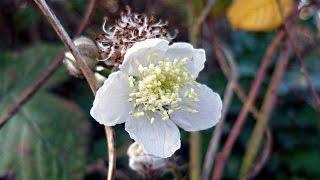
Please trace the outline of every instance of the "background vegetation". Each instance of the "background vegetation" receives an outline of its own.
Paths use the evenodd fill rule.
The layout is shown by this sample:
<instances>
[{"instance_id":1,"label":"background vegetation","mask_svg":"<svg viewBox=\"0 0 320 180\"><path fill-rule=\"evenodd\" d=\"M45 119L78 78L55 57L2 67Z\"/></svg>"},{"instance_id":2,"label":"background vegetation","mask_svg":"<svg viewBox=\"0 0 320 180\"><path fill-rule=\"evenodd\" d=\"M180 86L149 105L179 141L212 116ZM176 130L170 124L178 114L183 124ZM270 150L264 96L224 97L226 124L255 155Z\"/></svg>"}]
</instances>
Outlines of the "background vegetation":
<instances>
[{"instance_id":1,"label":"background vegetation","mask_svg":"<svg viewBox=\"0 0 320 180\"><path fill-rule=\"evenodd\" d=\"M68 75L67 69L61 65L34 96L0 129L0 179L104 179L107 174L107 148L105 140L104 128L91 118L89 112L94 98L86 82ZM311 93L295 51L299 51L302 60L307 67L313 84L318 92L320 91L319 31L315 17L301 18L301 12L296 9L286 22L290 23L293 47L289 53L289 63L278 91L278 96L269 119L268 126L271 132L271 153L256 179L320 179L320 119L315 97ZM219 62L219 48L228 49L232 54L237 65L238 75L238 84L244 89L245 95L249 92L253 81L257 76L257 72L268 47L278 33L286 30L283 25L266 32L256 32L233 29L226 17L227 8L231 4L231 0L217 0L199 31L190 25L193 17L198 15L209 5L204 1L187 2L179 0L97 0L95 8L86 30L83 34L93 39L102 32L101 26L104 16L108 17L108 23L112 24L127 4L136 12L155 16L169 21L169 29L173 34L177 29L178 33L174 41L197 41L197 46L205 49L207 53L207 62L205 70L201 74L199 80L223 95L228 82ZM36 6L31 0L0 0L0 11L0 115L4 114L25 92L47 69L57 56L65 50L56 34ZM227 179L239 178L240 171L256 121L253 115L249 114L231 153L223 177ZM75 34L84 15L89 1L81 0L50 0L49 4L70 34ZM136 179L141 177L129 168L126 153L128 145L132 142L121 124L115 127L118 158L116 175L119 179ZM184 179L189 177L188 167L190 163L189 154L189 134L182 131L182 147L170 161L179 164L179 172ZM226 121L222 129L221 149L230 134L233 125L243 107L241 100L235 94L226 115ZM255 105L259 109L262 104L277 62L282 59L277 57L285 50L287 40L283 40L279 47L272 55L272 64L262 82ZM215 127L201 132L201 165L205 160L205 154ZM171 172L163 172L160 177L164 179L173 177ZM258 153L257 162L263 154L265 146L262 146ZM318 10L318 2L314 0L313 8ZM194 16L189 16L191 10Z\"/></svg>"}]
</instances>

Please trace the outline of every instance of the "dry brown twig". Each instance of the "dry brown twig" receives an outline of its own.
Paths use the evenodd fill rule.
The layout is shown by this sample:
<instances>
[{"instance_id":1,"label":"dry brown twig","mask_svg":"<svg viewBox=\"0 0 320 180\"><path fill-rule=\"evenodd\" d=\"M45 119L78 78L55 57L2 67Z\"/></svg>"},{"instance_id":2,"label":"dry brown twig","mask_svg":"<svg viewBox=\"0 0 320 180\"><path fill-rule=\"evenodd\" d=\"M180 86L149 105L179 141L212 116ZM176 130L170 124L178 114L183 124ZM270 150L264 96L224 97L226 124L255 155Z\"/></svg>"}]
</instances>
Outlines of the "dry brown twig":
<instances>
[{"instance_id":1,"label":"dry brown twig","mask_svg":"<svg viewBox=\"0 0 320 180\"><path fill-rule=\"evenodd\" d=\"M245 103L231 131L230 135L229 135L221 153L217 156L216 161L216 165L214 169L214 174L213 179L217 180L221 179L223 171L229 156L233 147L233 145L236 139L239 134L249 112L258 94L261 85L265 75L267 69L271 63L272 58L274 54L284 35L284 31L279 31L278 33L272 42L269 46L265 55L262 61L260 68L254 81L251 89L249 93L248 98Z\"/></svg>"},{"instance_id":2,"label":"dry brown twig","mask_svg":"<svg viewBox=\"0 0 320 180\"><path fill-rule=\"evenodd\" d=\"M78 50L73 43L71 39L53 12L44 0L34 0L34 1L38 6L56 32L59 37L65 45L75 58L78 64L80 69L88 83L93 93L94 94L95 94L98 88L98 86L96 82L93 74L89 67L86 64L84 58L83 58ZM108 180L111 180L115 178L116 155L115 154L114 135L114 131L112 127L109 127L105 126L105 130L107 138L108 149L109 159L108 176Z\"/></svg>"}]
</instances>

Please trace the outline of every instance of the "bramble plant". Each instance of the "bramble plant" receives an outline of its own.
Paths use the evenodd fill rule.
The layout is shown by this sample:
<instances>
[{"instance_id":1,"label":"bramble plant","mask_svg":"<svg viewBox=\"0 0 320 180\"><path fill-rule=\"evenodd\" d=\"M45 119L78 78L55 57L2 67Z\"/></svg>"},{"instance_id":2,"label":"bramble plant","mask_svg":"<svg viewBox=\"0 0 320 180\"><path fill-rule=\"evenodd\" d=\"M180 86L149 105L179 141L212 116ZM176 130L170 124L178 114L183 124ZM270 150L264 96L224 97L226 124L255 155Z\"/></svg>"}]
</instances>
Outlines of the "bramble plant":
<instances>
[{"instance_id":1,"label":"bramble plant","mask_svg":"<svg viewBox=\"0 0 320 180\"><path fill-rule=\"evenodd\" d=\"M319 67L320 9L318 0L229 0L187 1L179 0L139 1L133 0L129 2L118 0L89 0L82 20L76 16L85 8L78 0L49 2L42 0L34 0L29 2L4 0L0 5L0 34L4 34L1 47L0 84L0 179L102 179L204 179L315 179L319 177L320 130L319 125L320 100ZM58 42L53 37L52 28L66 48L50 42ZM77 23L77 28L71 38L67 31L73 29ZM63 22L58 21L63 13ZM59 56L52 60L60 51Z\"/></svg>"}]
</instances>

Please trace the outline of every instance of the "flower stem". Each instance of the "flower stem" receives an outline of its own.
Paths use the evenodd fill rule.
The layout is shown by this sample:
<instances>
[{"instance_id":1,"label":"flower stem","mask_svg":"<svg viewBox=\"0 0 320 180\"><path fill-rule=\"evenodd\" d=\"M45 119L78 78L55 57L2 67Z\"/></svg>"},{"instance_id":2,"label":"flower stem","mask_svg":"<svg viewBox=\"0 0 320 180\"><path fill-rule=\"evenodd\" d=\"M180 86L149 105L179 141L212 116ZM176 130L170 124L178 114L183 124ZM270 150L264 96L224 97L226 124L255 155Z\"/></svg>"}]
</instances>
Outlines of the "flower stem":
<instances>
[{"instance_id":1,"label":"flower stem","mask_svg":"<svg viewBox=\"0 0 320 180\"><path fill-rule=\"evenodd\" d=\"M201 165L200 161L201 155L200 151L201 137L199 132L192 132L190 135L189 139L190 149L189 156L190 160L189 171L190 180L199 180L200 178L200 174L201 170L200 169ZM201 25L195 25L196 20L195 3L193 0L189 0L188 12L189 18L188 16L189 24L189 39L191 43L195 46L197 46L199 26Z\"/></svg>"},{"instance_id":2,"label":"flower stem","mask_svg":"<svg viewBox=\"0 0 320 180\"><path fill-rule=\"evenodd\" d=\"M88 83L93 93L94 94L95 94L98 88L98 86L96 82L92 71L91 70L86 64L84 59L81 55L79 51L75 46L71 39L53 12L47 4L45 0L34 0L34 1L38 6L56 32L59 37L72 54L75 58L80 68L80 69ZM107 139L109 158L109 163L108 178L106 179L110 180L115 179L115 175L116 157L114 145L114 132L112 128L113 127L109 127L105 126L105 128Z\"/></svg>"}]
</instances>

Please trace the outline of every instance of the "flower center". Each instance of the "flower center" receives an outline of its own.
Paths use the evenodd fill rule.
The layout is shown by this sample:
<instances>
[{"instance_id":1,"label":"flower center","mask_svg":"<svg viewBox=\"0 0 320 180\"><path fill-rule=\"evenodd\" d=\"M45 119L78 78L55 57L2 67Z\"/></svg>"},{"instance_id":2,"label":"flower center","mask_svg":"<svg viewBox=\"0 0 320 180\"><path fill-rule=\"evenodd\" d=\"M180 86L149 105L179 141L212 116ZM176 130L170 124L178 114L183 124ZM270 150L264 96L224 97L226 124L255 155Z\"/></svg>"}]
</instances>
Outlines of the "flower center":
<instances>
[{"instance_id":1,"label":"flower center","mask_svg":"<svg viewBox=\"0 0 320 180\"><path fill-rule=\"evenodd\" d=\"M186 66L189 59L185 58L180 60L167 60L159 61L156 65L151 63L146 67L139 65L138 69L140 74L136 77L137 76L129 76L129 81L132 91L129 96L129 101L134 103L134 108L131 114L136 117L147 116L152 124L155 119L152 115L152 113L159 113L164 121L165 120L169 119L171 114L175 111L181 109L180 103L182 100L182 98L188 98L194 101L198 101L198 97L192 88L186 90L183 97L180 96L182 88L186 88L191 85L196 84L195 79L189 72ZM189 107L187 111L193 112L197 112Z\"/></svg>"}]
</instances>

